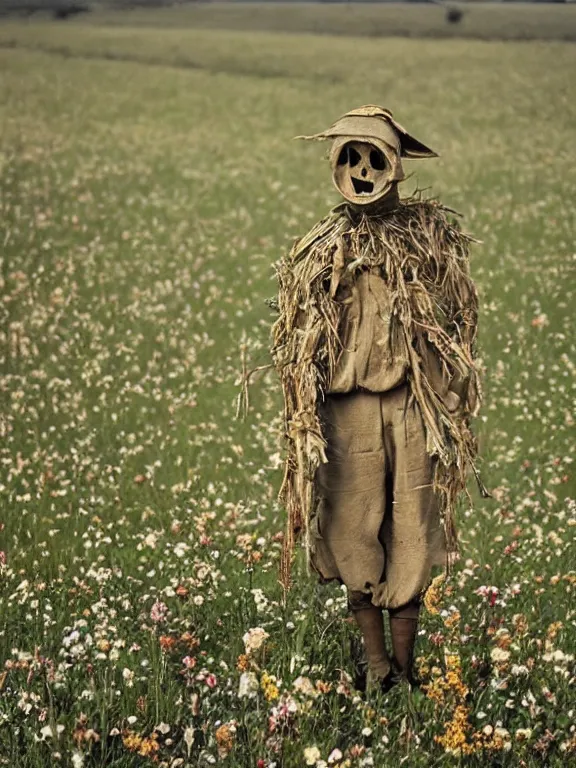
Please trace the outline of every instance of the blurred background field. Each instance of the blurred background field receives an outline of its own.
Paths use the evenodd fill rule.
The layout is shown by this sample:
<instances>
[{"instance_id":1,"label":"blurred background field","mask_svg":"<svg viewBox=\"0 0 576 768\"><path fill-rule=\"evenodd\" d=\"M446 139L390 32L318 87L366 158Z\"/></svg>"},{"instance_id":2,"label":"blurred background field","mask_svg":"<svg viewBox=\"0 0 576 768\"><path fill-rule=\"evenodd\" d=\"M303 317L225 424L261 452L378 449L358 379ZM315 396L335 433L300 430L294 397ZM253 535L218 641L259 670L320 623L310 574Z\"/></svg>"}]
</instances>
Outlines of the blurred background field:
<instances>
[{"instance_id":1,"label":"blurred background field","mask_svg":"<svg viewBox=\"0 0 576 768\"><path fill-rule=\"evenodd\" d=\"M213 6L87 16L71 23L9 21L0 26L1 412L0 763L11 767L78 766L305 766L467 765L560 766L576 758L574 707L575 612L574 349L575 48L568 43L380 38L336 36L197 27L228 25ZM459 511L463 556L449 582L432 594L418 643L419 668L428 688L419 697L397 689L384 700L364 701L349 686L351 628L339 587L319 587L298 558L295 586L284 606L276 578L283 517L274 500L280 478L280 405L277 381L270 374L255 382L248 421L234 420L241 347L254 365L266 363L271 314L263 301L274 293L273 264L336 200L322 146L293 143L292 136L321 129L350 108L365 103L382 104L442 157L410 164L406 194L419 186L465 214L464 227L483 242L474 248L472 267L481 295L481 350L487 399L479 425L485 481L495 497ZM331 19L352 9L309 7ZM417 27L423 8L409 8Z\"/></svg>"},{"instance_id":2,"label":"blurred background field","mask_svg":"<svg viewBox=\"0 0 576 768\"><path fill-rule=\"evenodd\" d=\"M530 3L522 2L487 3L483 2L346 2L326 3L304 2L196 2L163 6L161 2L133 2L85 3L81 0L0 0L0 8L17 16L27 15L31 18L65 18L85 24L138 27L264 31L353 36L386 37L394 36L411 37L499 39L523 40L538 39L576 40L576 4L551 2Z\"/></svg>"}]
</instances>

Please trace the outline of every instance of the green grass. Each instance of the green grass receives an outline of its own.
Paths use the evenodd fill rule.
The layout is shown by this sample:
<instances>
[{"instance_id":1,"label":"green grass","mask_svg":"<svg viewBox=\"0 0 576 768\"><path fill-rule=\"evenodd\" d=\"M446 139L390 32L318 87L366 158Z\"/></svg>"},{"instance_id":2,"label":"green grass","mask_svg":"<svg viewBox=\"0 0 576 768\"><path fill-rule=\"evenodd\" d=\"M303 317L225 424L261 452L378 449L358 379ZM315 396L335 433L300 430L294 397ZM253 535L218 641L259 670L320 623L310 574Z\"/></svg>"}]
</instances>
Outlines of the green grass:
<instances>
[{"instance_id":1,"label":"green grass","mask_svg":"<svg viewBox=\"0 0 576 768\"><path fill-rule=\"evenodd\" d=\"M270 315L263 300L274 293L273 262L336 201L322 147L293 143L293 135L320 130L350 107L381 102L442 158L410 165L419 182L466 215L465 227L484 242L474 250L473 270L482 298L481 347L487 393L480 429L485 480L496 497L459 514L464 556L442 597L442 614L424 614L418 649L426 681L444 679L447 650L459 653L468 694L469 742L488 725L507 729L512 749L484 735L484 749L464 759L464 765L566 765L574 751L574 568L571 550L576 521L573 449L574 303L574 48L562 43L378 40L234 32L26 24L0 29L0 186L2 262L0 452L4 565L1 586L0 763L16 768L153 765L138 738L157 734L159 766L205 766L218 756L218 731L223 765L302 767L304 749L317 745L324 761L336 747L353 766L458 764L435 740L462 701L454 686L441 702L396 691L383 701L368 702L347 692L339 671L350 672L349 645L353 634L339 587L318 587L298 557L296 585L284 606L276 579L283 515L274 501L279 482L279 387L273 375L255 384L248 421L234 420L240 345L245 334L252 362L266 363ZM261 625L269 634L264 651L247 662L259 683L265 670L297 710L290 716L260 692L239 698L240 671L236 666L246 630ZM324 681L330 689L312 698L298 677ZM221 723L236 727L232 752L226 758ZM511 657L498 661L496 645L506 646ZM495 587L493 606L483 587Z\"/></svg>"}]
</instances>

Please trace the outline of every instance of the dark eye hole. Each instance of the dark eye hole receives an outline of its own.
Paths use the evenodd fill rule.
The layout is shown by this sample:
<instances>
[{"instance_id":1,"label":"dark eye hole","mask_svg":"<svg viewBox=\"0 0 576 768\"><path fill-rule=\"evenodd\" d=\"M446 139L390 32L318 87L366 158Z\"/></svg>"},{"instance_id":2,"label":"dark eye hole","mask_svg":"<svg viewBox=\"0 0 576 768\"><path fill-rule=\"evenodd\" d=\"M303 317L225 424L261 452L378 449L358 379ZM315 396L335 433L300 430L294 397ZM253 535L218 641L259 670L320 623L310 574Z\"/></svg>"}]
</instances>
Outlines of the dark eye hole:
<instances>
[{"instance_id":1,"label":"dark eye hole","mask_svg":"<svg viewBox=\"0 0 576 768\"><path fill-rule=\"evenodd\" d=\"M355 166L360 162L361 158L360 154L353 148L351 146L349 149L349 163L351 167Z\"/></svg>"},{"instance_id":2,"label":"dark eye hole","mask_svg":"<svg viewBox=\"0 0 576 768\"><path fill-rule=\"evenodd\" d=\"M347 164L348 160L348 148L344 147L341 151L338 158L337 163L339 165L343 165Z\"/></svg>"},{"instance_id":3,"label":"dark eye hole","mask_svg":"<svg viewBox=\"0 0 576 768\"><path fill-rule=\"evenodd\" d=\"M377 150L372 150L370 153L370 162L373 169L381 171L384 170L386 166L386 162L383 153Z\"/></svg>"}]
</instances>

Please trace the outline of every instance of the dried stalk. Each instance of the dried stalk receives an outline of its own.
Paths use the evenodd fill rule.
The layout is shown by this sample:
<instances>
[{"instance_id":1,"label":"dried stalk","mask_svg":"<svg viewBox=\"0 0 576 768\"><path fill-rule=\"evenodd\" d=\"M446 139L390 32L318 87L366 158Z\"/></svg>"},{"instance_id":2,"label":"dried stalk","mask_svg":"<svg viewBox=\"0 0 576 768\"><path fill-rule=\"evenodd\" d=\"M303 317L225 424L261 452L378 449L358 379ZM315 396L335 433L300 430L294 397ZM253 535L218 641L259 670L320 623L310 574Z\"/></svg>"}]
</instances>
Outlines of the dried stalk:
<instances>
[{"instance_id":1,"label":"dried stalk","mask_svg":"<svg viewBox=\"0 0 576 768\"><path fill-rule=\"evenodd\" d=\"M339 206L294 245L290 253L277 264L279 317L273 327L272 359L280 377L284 398L284 423L287 449L284 474L279 496L288 513L281 563L281 581L286 591L290 586L291 563L297 534L304 531L308 551L310 547L309 522L315 512L314 477L319 464L326 461L326 443L317 409L327 392L342 349L339 337L340 305L333 299L342 273L378 268L392 293L393 321L399 324L411 362L407 381L423 415L430 455L437 457L434 486L440 498L448 552L453 556L458 544L453 512L460 493L466 489L466 475L470 467L477 477L482 495L487 495L475 465L477 445L470 426L470 417L476 415L483 397L475 363L478 301L476 290L469 274L469 245L472 241L449 216L456 213L434 201L417 197L402 201L396 209L386 215L356 209L345 203ZM430 344L445 373L463 383L462 407L455 413L449 411L432 383L430 371L426 370L423 345Z\"/></svg>"}]
</instances>

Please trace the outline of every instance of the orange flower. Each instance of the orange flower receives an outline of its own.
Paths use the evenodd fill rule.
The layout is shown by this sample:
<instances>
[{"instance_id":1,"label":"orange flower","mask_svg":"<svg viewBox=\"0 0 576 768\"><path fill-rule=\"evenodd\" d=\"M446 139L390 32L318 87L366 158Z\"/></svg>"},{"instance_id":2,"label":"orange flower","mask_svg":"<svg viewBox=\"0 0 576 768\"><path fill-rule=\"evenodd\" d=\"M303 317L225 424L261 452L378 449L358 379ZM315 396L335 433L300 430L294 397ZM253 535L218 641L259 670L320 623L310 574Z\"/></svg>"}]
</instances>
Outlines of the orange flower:
<instances>
[{"instance_id":1,"label":"orange flower","mask_svg":"<svg viewBox=\"0 0 576 768\"><path fill-rule=\"evenodd\" d=\"M180 643L184 644L191 650L192 650L200 645L199 639L190 632L184 632L180 638Z\"/></svg>"},{"instance_id":2,"label":"orange flower","mask_svg":"<svg viewBox=\"0 0 576 768\"><path fill-rule=\"evenodd\" d=\"M249 660L247 654L240 654L238 657L236 666L239 671L244 672L248 670L249 666Z\"/></svg>"},{"instance_id":3,"label":"orange flower","mask_svg":"<svg viewBox=\"0 0 576 768\"><path fill-rule=\"evenodd\" d=\"M229 754L233 747L234 743L234 737L235 729L233 724L222 724L216 731L215 736L218 747L219 757L224 758Z\"/></svg>"},{"instance_id":4,"label":"orange flower","mask_svg":"<svg viewBox=\"0 0 576 768\"><path fill-rule=\"evenodd\" d=\"M506 651L512 643L513 639L509 632L506 629L505 631L499 630L496 634L495 638L495 642L498 647Z\"/></svg>"},{"instance_id":5,"label":"orange flower","mask_svg":"<svg viewBox=\"0 0 576 768\"><path fill-rule=\"evenodd\" d=\"M563 622L557 621L550 624L547 630L547 638L552 641L557 637L559 631L563 626Z\"/></svg>"},{"instance_id":6,"label":"orange flower","mask_svg":"<svg viewBox=\"0 0 576 768\"><path fill-rule=\"evenodd\" d=\"M525 614L514 614L512 621L514 626L514 630L516 634L523 635L527 631L528 627L528 623Z\"/></svg>"},{"instance_id":7,"label":"orange flower","mask_svg":"<svg viewBox=\"0 0 576 768\"><path fill-rule=\"evenodd\" d=\"M315 686L316 684L316 689L322 694L326 694L332 689L332 685L329 683L321 680L317 680Z\"/></svg>"},{"instance_id":8,"label":"orange flower","mask_svg":"<svg viewBox=\"0 0 576 768\"><path fill-rule=\"evenodd\" d=\"M159 641L162 651L166 653L172 650L176 646L176 641L173 637L165 635L160 635Z\"/></svg>"}]
</instances>

